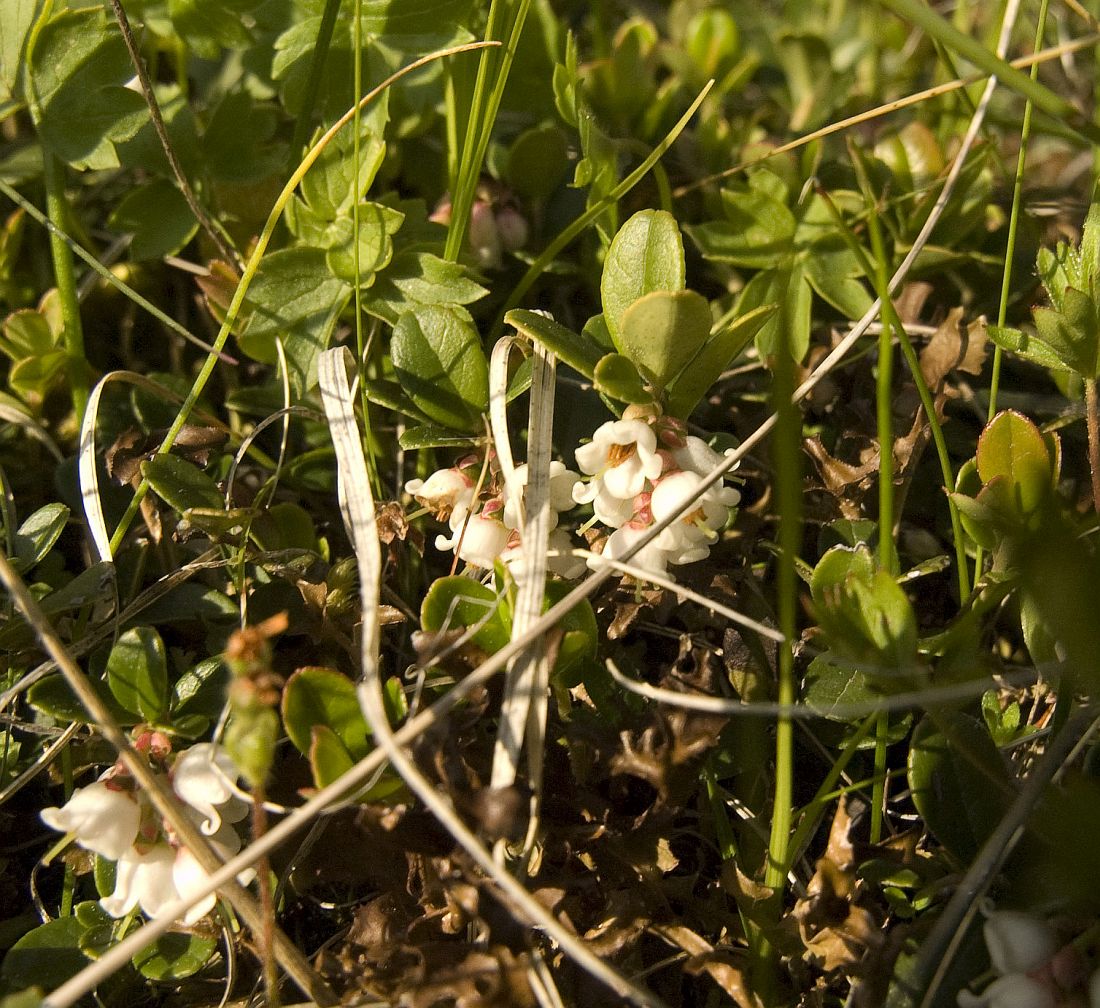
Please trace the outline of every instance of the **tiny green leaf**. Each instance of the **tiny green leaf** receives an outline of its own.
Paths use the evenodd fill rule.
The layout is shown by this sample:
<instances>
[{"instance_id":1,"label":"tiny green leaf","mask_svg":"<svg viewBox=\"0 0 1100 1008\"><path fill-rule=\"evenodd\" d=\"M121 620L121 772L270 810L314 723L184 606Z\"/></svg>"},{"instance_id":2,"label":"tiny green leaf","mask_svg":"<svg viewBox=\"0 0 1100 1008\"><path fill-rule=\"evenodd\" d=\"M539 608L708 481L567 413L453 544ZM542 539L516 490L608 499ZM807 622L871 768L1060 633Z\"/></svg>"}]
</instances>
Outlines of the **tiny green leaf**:
<instances>
[{"instance_id":1,"label":"tiny green leaf","mask_svg":"<svg viewBox=\"0 0 1100 1008\"><path fill-rule=\"evenodd\" d=\"M209 960L217 945L217 938L195 933L169 932L161 936L153 943L134 956L132 960L134 966L143 976L158 982L170 982L182 980L198 972Z\"/></svg>"},{"instance_id":2,"label":"tiny green leaf","mask_svg":"<svg viewBox=\"0 0 1100 1008\"><path fill-rule=\"evenodd\" d=\"M106 668L108 685L113 695L123 707L150 723L157 723L168 709L168 676L165 646L158 633L152 627L137 627L123 633L110 652Z\"/></svg>"},{"instance_id":3,"label":"tiny green leaf","mask_svg":"<svg viewBox=\"0 0 1100 1008\"><path fill-rule=\"evenodd\" d=\"M335 670L320 667L309 667L298 670L290 677L283 692L282 705L283 720L288 735L295 746L304 754L308 755L312 744L311 729L316 726L323 726L333 732L353 760L363 758L371 748L367 740L371 732L360 709L354 682Z\"/></svg>"},{"instance_id":4,"label":"tiny green leaf","mask_svg":"<svg viewBox=\"0 0 1100 1008\"><path fill-rule=\"evenodd\" d=\"M998 414L985 428L979 438L976 458L978 473L984 483L989 484L999 476L1006 480L1017 508L1023 516L1033 512L1050 496L1052 477L1052 464L1046 443L1038 428L1027 418L1017 412L1009 410Z\"/></svg>"},{"instance_id":5,"label":"tiny green leaf","mask_svg":"<svg viewBox=\"0 0 1100 1008\"><path fill-rule=\"evenodd\" d=\"M630 403L643 403L652 402L654 396L647 391L637 369L628 357L618 354L609 354L601 358L594 371L594 380L597 391L617 400Z\"/></svg>"},{"instance_id":6,"label":"tiny green leaf","mask_svg":"<svg viewBox=\"0 0 1100 1008\"><path fill-rule=\"evenodd\" d=\"M181 514L189 508L208 508L224 510L224 496L218 489L212 478L192 463L178 456L169 453L158 455L142 463L141 467L142 475L149 483L152 489L176 511Z\"/></svg>"},{"instance_id":7,"label":"tiny green leaf","mask_svg":"<svg viewBox=\"0 0 1100 1008\"><path fill-rule=\"evenodd\" d=\"M13 559L17 562L21 570L26 571L41 561L53 546L64 529L70 513L67 507L58 503L44 505L24 521L15 534Z\"/></svg>"},{"instance_id":8,"label":"tiny green leaf","mask_svg":"<svg viewBox=\"0 0 1100 1008\"><path fill-rule=\"evenodd\" d=\"M455 575L435 580L424 599L421 608L421 622L423 630L434 633L477 627L471 641L488 653L494 653L507 644L510 636L511 621L510 614L503 607L503 602L493 590L467 577Z\"/></svg>"}]
</instances>

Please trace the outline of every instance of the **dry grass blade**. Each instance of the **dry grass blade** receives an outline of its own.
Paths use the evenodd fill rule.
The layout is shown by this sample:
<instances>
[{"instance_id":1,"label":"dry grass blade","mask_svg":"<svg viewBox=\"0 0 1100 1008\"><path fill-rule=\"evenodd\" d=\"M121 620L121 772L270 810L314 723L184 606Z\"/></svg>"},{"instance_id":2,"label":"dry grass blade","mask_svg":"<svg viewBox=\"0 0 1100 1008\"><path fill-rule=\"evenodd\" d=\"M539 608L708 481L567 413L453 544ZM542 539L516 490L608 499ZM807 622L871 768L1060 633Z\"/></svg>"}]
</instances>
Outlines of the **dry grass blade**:
<instances>
[{"instance_id":1,"label":"dry grass blade","mask_svg":"<svg viewBox=\"0 0 1100 1008\"><path fill-rule=\"evenodd\" d=\"M54 630L25 584L4 556L0 555L0 578L20 611L34 630L44 648L54 660L74 693L104 736L118 752L120 759L147 795L159 814L168 820L177 835L207 872L212 873L223 863L192 820L180 806L160 777L154 774L143 756L136 752L106 706L101 700ZM276 931L276 954L280 963L302 990L320 1004L335 1004L335 999L325 983L312 969L300 951L281 931ZM247 891L234 880L224 882L224 894L247 925L256 933L260 933L263 923L259 908ZM53 1008L60 1008L72 1004L71 1000L59 999L49 1001ZM187 907L199 900L192 899L186 902Z\"/></svg>"},{"instance_id":2,"label":"dry grass blade","mask_svg":"<svg viewBox=\"0 0 1100 1008\"><path fill-rule=\"evenodd\" d=\"M525 492L516 486L512 499L522 520L521 559L511 567L518 584L512 623L512 638L522 637L541 612L544 599L550 519L550 495L549 480L553 414L555 358L535 346L528 433L528 481ZM510 787L516 779L520 754L526 734L528 745L528 768L537 802L542 766L541 754L545 730L546 700L549 672L546 639L544 635L529 644L509 665L491 773L491 788Z\"/></svg>"},{"instance_id":3,"label":"dry grass blade","mask_svg":"<svg viewBox=\"0 0 1100 1008\"><path fill-rule=\"evenodd\" d=\"M448 797L436 789L420 772L402 748L389 725L382 698L378 664L378 640L377 617L381 555L373 520L374 506L366 476L366 464L356 429L353 437L354 412L344 364L345 352L342 348L322 353L319 371L323 402L333 430L341 487L357 486L345 499L352 512L352 531L358 555L363 626L362 664L364 677L359 689L360 702L379 748L411 789L500 890L513 912L552 938L571 959L630 1003L657 1008L663 1008L663 1001L630 982L596 956L527 892L521 884L494 862L491 853L458 817ZM497 654L519 651L510 647Z\"/></svg>"}]
</instances>

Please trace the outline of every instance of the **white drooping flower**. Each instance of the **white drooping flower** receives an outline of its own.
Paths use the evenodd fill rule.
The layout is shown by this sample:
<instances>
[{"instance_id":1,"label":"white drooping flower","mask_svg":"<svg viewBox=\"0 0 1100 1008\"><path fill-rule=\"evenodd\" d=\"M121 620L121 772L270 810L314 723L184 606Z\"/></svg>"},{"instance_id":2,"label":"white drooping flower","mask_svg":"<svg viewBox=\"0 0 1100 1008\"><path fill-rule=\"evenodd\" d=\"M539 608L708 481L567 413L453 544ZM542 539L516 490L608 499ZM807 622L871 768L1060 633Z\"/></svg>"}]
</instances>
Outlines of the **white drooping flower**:
<instances>
[{"instance_id":1,"label":"white drooping flower","mask_svg":"<svg viewBox=\"0 0 1100 1008\"><path fill-rule=\"evenodd\" d=\"M199 743L181 753L172 768L171 779L175 793L203 816L199 826L205 835L212 836L220 830L223 822L238 822L248 814L249 805L234 793L233 788L238 772L229 754L223 749L208 743Z\"/></svg>"},{"instance_id":2,"label":"white drooping flower","mask_svg":"<svg viewBox=\"0 0 1100 1008\"><path fill-rule=\"evenodd\" d=\"M478 514L456 521L452 514L452 534L450 538L440 535L435 542L436 548L442 550L456 550L459 558L476 567L490 569L505 548L512 533L497 516L499 510L488 513L484 510Z\"/></svg>"},{"instance_id":3,"label":"white drooping flower","mask_svg":"<svg viewBox=\"0 0 1100 1008\"><path fill-rule=\"evenodd\" d=\"M463 515L472 507L475 487L474 481L464 472L456 467L434 471L426 480L414 479L406 482L404 489L422 505L430 510L440 521L448 521L456 511Z\"/></svg>"},{"instance_id":4,"label":"white drooping flower","mask_svg":"<svg viewBox=\"0 0 1100 1008\"><path fill-rule=\"evenodd\" d=\"M998 977L977 996L965 990L958 993L957 1002L961 1008L1054 1008L1059 1000L1051 977L1040 972L1058 952L1058 939L1047 923L1028 914L1015 911L996 911L988 915L983 931L992 966Z\"/></svg>"},{"instance_id":5,"label":"white drooping flower","mask_svg":"<svg viewBox=\"0 0 1100 1008\"><path fill-rule=\"evenodd\" d=\"M546 566L549 571L567 579L573 579L583 572L586 566L583 558L572 555L573 543L569 533L563 529L556 528L551 530L548 537ZM521 542L508 546L501 555L502 562L511 569L515 577L520 578L524 577L527 555Z\"/></svg>"},{"instance_id":6,"label":"white drooping flower","mask_svg":"<svg viewBox=\"0 0 1100 1008\"><path fill-rule=\"evenodd\" d=\"M683 446L671 449L670 454L677 468L704 476L708 475L723 460L724 456L709 446L703 439L688 434L684 439ZM730 454L731 448L724 454Z\"/></svg>"},{"instance_id":7,"label":"white drooping flower","mask_svg":"<svg viewBox=\"0 0 1100 1008\"><path fill-rule=\"evenodd\" d=\"M572 491L579 474L569 469L560 461L554 460L550 462L549 479L550 529L556 528L558 521L558 517L561 512L571 510L574 506ZM503 513L503 523L513 529L520 527L521 516L518 512L517 502L508 496L505 501ZM519 500L524 498L523 489L527 486L529 479L529 466L525 463L515 467L513 478L515 486L520 489Z\"/></svg>"},{"instance_id":8,"label":"white drooping flower","mask_svg":"<svg viewBox=\"0 0 1100 1008\"><path fill-rule=\"evenodd\" d=\"M649 527L639 522L631 521L614 531L609 537L601 554L588 558L587 563L592 570L599 570L604 565L604 559L621 560L643 535L647 534ZM665 576L670 556L668 552L660 548L657 542L651 542L625 561L632 566L659 576Z\"/></svg>"},{"instance_id":9,"label":"white drooping flower","mask_svg":"<svg viewBox=\"0 0 1100 1008\"><path fill-rule=\"evenodd\" d=\"M705 558L719 531L729 519L729 509L739 503L740 495L736 489L715 485L700 493L702 478L697 472L681 471L666 476L657 483L650 498L650 506L654 520L659 522L684 510L658 537L657 545L668 552L672 563L684 564ZM684 509L686 501L693 501Z\"/></svg>"},{"instance_id":10,"label":"white drooping flower","mask_svg":"<svg viewBox=\"0 0 1100 1008\"><path fill-rule=\"evenodd\" d=\"M591 442L576 449L575 453L578 465L582 472L593 477L586 486L580 482L574 487L573 498L578 503L590 503L603 489L612 496L624 500L632 499L645 490L646 480L654 481L660 477L663 467L663 461L657 451L657 439L652 427L641 420L631 419L605 422L595 431Z\"/></svg>"},{"instance_id":11,"label":"white drooping flower","mask_svg":"<svg viewBox=\"0 0 1100 1008\"><path fill-rule=\"evenodd\" d=\"M140 825L142 810L133 792L121 788L106 777L85 787L77 789L63 807L53 807L42 809L39 815L48 826L63 833L73 833L81 846L111 860L118 860L127 850L132 849Z\"/></svg>"},{"instance_id":12,"label":"white drooping flower","mask_svg":"<svg viewBox=\"0 0 1100 1008\"><path fill-rule=\"evenodd\" d=\"M138 908L151 917L159 915L167 905L193 892L207 876L167 823L160 819L148 798L136 788L133 778L117 764L91 785L76 790L63 807L42 809L41 818L51 827L71 834L79 845L116 862L115 890L100 901L106 912L119 918ZM168 775L174 791L216 850L227 858L240 850L240 839L230 825L247 814L248 805L232 792L238 771L226 752L204 742L180 753ZM184 921L192 924L211 910L215 900L211 894L186 913ZM167 752L156 754L159 761L166 762ZM252 873L243 874L240 881L247 882Z\"/></svg>"}]
</instances>

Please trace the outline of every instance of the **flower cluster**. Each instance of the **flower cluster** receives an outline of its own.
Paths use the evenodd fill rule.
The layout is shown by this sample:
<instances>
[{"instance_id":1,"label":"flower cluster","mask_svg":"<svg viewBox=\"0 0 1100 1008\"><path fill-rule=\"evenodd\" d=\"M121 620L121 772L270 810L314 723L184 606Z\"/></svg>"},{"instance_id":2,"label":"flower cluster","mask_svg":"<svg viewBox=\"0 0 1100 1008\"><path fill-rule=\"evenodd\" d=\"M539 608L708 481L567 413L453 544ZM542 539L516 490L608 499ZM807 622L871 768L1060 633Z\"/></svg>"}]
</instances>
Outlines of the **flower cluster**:
<instances>
[{"instance_id":1,"label":"flower cluster","mask_svg":"<svg viewBox=\"0 0 1100 1008\"><path fill-rule=\"evenodd\" d=\"M101 904L112 917L123 917L138 908L151 917L157 916L169 903L197 892L209 877L188 848L183 846L126 769L117 763L92 784L76 790L64 806L42 809L41 817L49 827L68 833L83 847L117 863L114 894L101 900ZM226 752L207 742L195 745L172 757L170 740L161 732L143 731L134 746L147 755L153 765L166 769L172 789L185 805L185 809L221 857L228 859L240 849L240 839L231 824L245 817L249 805L234 794L232 787L238 772ZM184 917L184 923L193 924L213 909L215 897L211 894L194 905Z\"/></svg>"},{"instance_id":2,"label":"flower cluster","mask_svg":"<svg viewBox=\"0 0 1100 1008\"><path fill-rule=\"evenodd\" d=\"M595 431L591 442L575 450L578 466L590 479L575 486L573 496L578 503L591 503L596 519L612 529L602 554L611 559L620 558L657 523L673 517L673 521L631 559L634 565L662 575L669 564L681 565L705 558L741 497L736 489L718 484L701 491L704 476L717 466L722 457L699 437L687 435L682 421L630 406L621 420L606 422ZM588 566L599 567L599 559L592 559Z\"/></svg>"},{"instance_id":3,"label":"flower cluster","mask_svg":"<svg viewBox=\"0 0 1100 1008\"><path fill-rule=\"evenodd\" d=\"M959 1008L1058 1008L1082 1005L1084 993L1090 1006L1100 1006L1100 969L1089 977L1082 957L1072 943L1063 945L1047 922L1022 912L1001 910L989 913L983 931L992 967L997 976L979 996L962 990L957 997Z\"/></svg>"},{"instance_id":4,"label":"flower cluster","mask_svg":"<svg viewBox=\"0 0 1100 1008\"><path fill-rule=\"evenodd\" d=\"M615 560L623 556L659 521L674 519L655 538L630 559L633 565L663 576L669 564L682 565L705 558L741 497L736 489L718 484L702 490L703 479L723 458L699 437L687 435L682 422L653 411L629 406L622 419L601 424L590 441L575 450L576 460L584 479L557 460L550 465L550 569L566 577L576 577L585 566L570 555L571 539L558 525L559 515L577 504L591 504L595 521L609 529L601 555ZM520 507L506 494L500 474L490 466L483 475L481 459L471 456L452 467L406 483L405 490L438 519L449 524L451 535L437 537L436 546L477 567L490 568L498 557L507 565L522 559ZM521 489L527 485L527 466L515 469L515 481ZM597 556L587 563L594 570L602 563Z\"/></svg>"},{"instance_id":5,"label":"flower cluster","mask_svg":"<svg viewBox=\"0 0 1100 1008\"><path fill-rule=\"evenodd\" d=\"M483 269L500 269L504 254L519 251L526 245L529 235L528 223L508 193L501 187L483 182L478 188L471 208L467 237L470 248L478 265ZM445 197L436 207L430 217L432 221L449 226L453 208L449 197Z\"/></svg>"},{"instance_id":6,"label":"flower cluster","mask_svg":"<svg viewBox=\"0 0 1100 1008\"><path fill-rule=\"evenodd\" d=\"M485 487L478 493L481 460L472 455L451 468L434 472L426 480L414 479L405 484L405 491L438 519L448 523L452 534L438 536L435 544L439 550L453 550L459 558L475 567L491 568L498 557L508 565L522 560L521 535L522 513L514 501L508 499L499 473L488 473ZM568 554L572 545L567 532L557 528L559 512L573 508L572 489L578 475L555 460L551 463L549 488L551 528L549 546L552 555L548 561L549 568L565 577L575 577L584 567ZM528 480L527 465L516 466L514 477L521 499Z\"/></svg>"}]
</instances>

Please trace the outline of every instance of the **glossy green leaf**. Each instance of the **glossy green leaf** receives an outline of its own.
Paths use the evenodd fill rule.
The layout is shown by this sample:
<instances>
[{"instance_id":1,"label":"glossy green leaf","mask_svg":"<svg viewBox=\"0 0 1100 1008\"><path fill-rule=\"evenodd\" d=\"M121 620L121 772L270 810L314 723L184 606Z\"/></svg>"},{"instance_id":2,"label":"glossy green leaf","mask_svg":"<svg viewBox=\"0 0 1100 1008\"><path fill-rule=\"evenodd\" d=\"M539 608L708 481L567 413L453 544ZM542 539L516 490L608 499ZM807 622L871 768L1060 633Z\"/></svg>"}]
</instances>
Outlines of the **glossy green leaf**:
<instances>
[{"instance_id":1,"label":"glossy green leaf","mask_svg":"<svg viewBox=\"0 0 1100 1008\"><path fill-rule=\"evenodd\" d=\"M35 709L63 723L74 721L86 724L94 723L94 719L87 713L61 675L51 675L34 684L27 692L28 703ZM93 680L92 688L120 724L129 725L136 723L141 719L117 702L104 684Z\"/></svg>"},{"instance_id":2,"label":"glossy green leaf","mask_svg":"<svg viewBox=\"0 0 1100 1008\"><path fill-rule=\"evenodd\" d=\"M173 719L179 714L204 714L216 718L224 704L224 697L230 681L229 670L221 658L214 657L201 660L181 675L172 688L172 701Z\"/></svg>"},{"instance_id":3,"label":"glossy green leaf","mask_svg":"<svg viewBox=\"0 0 1100 1008\"><path fill-rule=\"evenodd\" d=\"M355 761L337 734L325 724L317 724L310 727L310 743L305 753L308 757L315 786L321 788L333 782L353 767Z\"/></svg>"},{"instance_id":4,"label":"glossy green leaf","mask_svg":"<svg viewBox=\"0 0 1100 1008\"><path fill-rule=\"evenodd\" d=\"M168 673L165 646L159 634L152 627L137 627L123 633L113 647L107 662L107 679L110 690L121 705L147 722L156 723L165 715L168 705Z\"/></svg>"},{"instance_id":5,"label":"glossy green leaf","mask_svg":"<svg viewBox=\"0 0 1100 1008\"><path fill-rule=\"evenodd\" d=\"M623 314L640 298L655 291L678 292L684 289L686 281L683 246L678 223L668 211L644 210L633 215L620 229L611 244L605 260L601 282L601 297L604 317L613 341L618 350L631 356L622 341Z\"/></svg>"},{"instance_id":6,"label":"glossy green leaf","mask_svg":"<svg viewBox=\"0 0 1100 1008\"><path fill-rule=\"evenodd\" d=\"M390 349L397 378L413 402L434 421L457 431L475 431L481 427L481 418L488 408L488 367L477 330L467 312L458 306L424 306L402 314L394 328Z\"/></svg>"},{"instance_id":7,"label":"glossy green leaf","mask_svg":"<svg viewBox=\"0 0 1100 1008\"><path fill-rule=\"evenodd\" d=\"M52 920L33 929L18 940L5 955L0 966L0 980L6 990L17 991L34 985L54 989L77 974L88 965L89 961L80 950L80 939L85 929L75 916L66 916Z\"/></svg>"},{"instance_id":8,"label":"glossy green leaf","mask_svg":"<svg viewBox=\"0 0 1100 1008\"><path fill-rule=\"evenodd\" d=\"M77 168L108 169L119 166L115 143L131 137L139 128L148 114L142 95L123 86L133 75L133 69L118 27L99 6L62 11L52 16L39 33L27 67L41 108L39 137L52 152Z\"/></svg>"},{"instance_id":9,"label":"glossy green leaf","mask_svg":"<svg viewBox=\"0 0 1100 1008\"><path fill-rule=\"evenodd\" d=\"M522 309L514 309L506 313L504 321L529 339L542 345L557 355L560 360L589 379L593 379L597 365L605 355L603 349L590 340L571 331L543 313Z\"/></svg>"},{"instance_id":10,"label":"glossy green leaf","mask_svg":"<svg viewBox=\"0 0 1100 1008\"><path fill-rule=\"evenodd\" d=\"M1011 410L999 413L985 428L979 438L976 457L978 473L984 483L988 484L998 477L1005 479L1016 506L1022 515L1030 514L1046 501L1051 493L1053 476L1051 460L1046 442L1037 427L1020 413Z\"/></svg>"},{"instance_id":11,"label":"glossy green leaf","mask_svg":"<svg viewBox=\"0 0 1100 1008\"><path fill-rule=\"evenodd\" d=\"M872 689L865 672L830 652L814 657L807 669L802 694L802 701L826 718L845 723L852 723L867 714L851 713L855 710L871 711L883 699L881 690Z\"/></svg>"},{"instance_id":12,"label":"glossy green leaf","mask_svg":"<svg viewBox=\"0 0 1100 1008\"><path fill-rule=\"evenodd\" d=\"M192 463L178 456L168 453L155 456L141 464L142 474L156 493L177 512L181 514L189 508L209 508L224 510L224 497L211 477Z\"/></svg>"},{"instance_id":13,"label":"glossy green leaf","mask_svg":"<svg viewBox=\"0 0 1100 1008\"><path fill-rule=\"evenodd\" d=\"M198 224L185 199L176 187L166 179L156 179L127 193L108 218L108 224L113 230L132 233L130 252L135 260L159 259L179 252L197 232Z\"/></svg>"},{"instance_id":14,"label":"glossy green leaf","mask_svg":"<svg viewBox=\"0 0 1100 1008\"><path fill-rule=\"evenodd\" d=\"M362 199L376 176L385 156L385 142L365 116L361 124L358 174L354 157L354 131L350 126L340 131L328 144L302 180L301 195L312 211L326 221L333 221L339 216L349 216L353 202Z\"/></svg>"},{"instance_id":15,"label":"glossy green leaf","mask_svg":"<svg viewBox=\"0 0 1100 1008\"><path fill-rule=\"evenodd\" d=\"M70 512L64 504L52 503L40 508L23 522L15 534L13 546L13 559L21 571L27 571L41 561L54 545L67 524Z\"/></svg>"},{"instance_id":16,"label":"glossy green leaf","mask_svg":"<svg viewBox=\"0 0 1100 1008\"><path fill-rule=\"evenodd\" d=\"M595 369L593 377L596 390L614 399L629 403L645 403L654 401L652 393L648 392L637 369L628 357L618 354L609 354L602 357Z\"/></svg>"},{"instance_id":17,"label":"glossy green leaf","mask_svg":"<svg viewBox=\"0 0 1100 1008\"><path fill-rule=\"evenodd\" d=\"M963 864L970 864L981 846L1003 816L1013 792L1004 764L987 730L976 720L960 712L940 711L935 718L926 715L914 731L908 756L908 779L914 803L932 834Z\"/></svg>"},{"instance_id":18,"label":"glossy green leaf","mask_svg":"<svg viewBox=\"0 0 1100 1008\"><path fill-rule=\"evenodd\" d=\"M987 331L988 336L997 346L1043 367L1061 371L1067 370L1067 365L1052 347L1036 336L1010 327L988 326Z\"/></svg>"},{"instance_id":19,"label":"glossy green leaf","mask_svg":"<svg viewBox=\"0 0 1100 1008\"><path fill-rule=\"evenodd\" d=\"M686 419L698 403L707 393L720 376L775 313L777 305L769 304L753 309L710 337L698 352L669 384L667 391L667 412L673 416Z\"/></svg>"},{"instance_id":20,"label":"glossy green leaf","mask_svg":"<svg viewBox=\"0 0 1100 1008\"><path fill-rule=\"evenodd\" d=\"M814 569L810 585L812 596L816 604L822 603L828 590L841 587L850 576L869 578L874 574L875 562L870 550L863 546L851 547L837 546L828 550L820 559Z\"/></svg>"},{"instance_id":21,"label":"glossy green leaf","mask_svg":"<svg viewBox=\"0 0 1100 1008\"><path fill-rule=\"evenodd\" d=\"M700 352L710 336L711 316L709 305L705 298L691 290L669 291L658 290L644 295L632 303L622 314L618 341L622 352L650 382L663 388Z\"/></svg>"},{"instance_id":22,"label":"glossy green leaf","mask_svg":"<svg viewBox=\"0 0 1100 1008\"><path fill-rule=\"evenodd\" d=\"M323 250L307 248L293 248L275 252L265 257L249 290L247 306L252 311L243 333L238 336L238 346L250 357L268 363L276 363L278 359L274 341L281 340L285 349L292 388L300 396L316 384L317 358L327 347L337 320L351 293L349 285L330 272Z\"/></svg>"},{"instance_id":23,"label":"glossy green leaf","mask_svg":"<svg viewBox=\"0 0 1100 1008\"><path fill-rule=\"evenodd\" d=\"M399 444L406 451L429 448L458 448L472 446L480 444L482 439L476 437L457 435L450 429L431 425L424 425L405 429L399 437Z\"/></svg>"},{"instance_id":24,"label":"glossy green leaf","mask_svg":"<svg viewBox=\"0 0 1100 1008\"><path fill-rule=\"evenodd\" d=\"M334 733L353 760L362 758L371 749L368 740L370 732L360 708L354 683L344 675L329 668L309 667L298 670L290 677L283 692L282 711L285 729L292 742L304 754L308 754L311 746L311 729L315 726L324 726Z\"/></svg>"},{"instance_id":25,"label":"glossy green leaf","mask_svg":"<svg viewBox=\"0 0 1100 1008\"><path fill-rule=\"evenodd\" d=\"M157 982L169 982L181 980L194 975L209 961L217 946L217 938L192 932L167 932L132 958L133 966L144 976Z\"/></svg>"},{"instance_id":26,"label":"glossy green leaf","mask_svg":"<svg viewBox=\"0 0 1100 1008\"><path fill-rule=\"evenodd\" d=\"M511 617L493 590L469 578L456 575L438 579L432 584L421 605L421 624L424 631L435 633L478 627L472 638L472 643L489 653L494 653L507 644L510 636Z\"/></svg>"}]
</instances>

